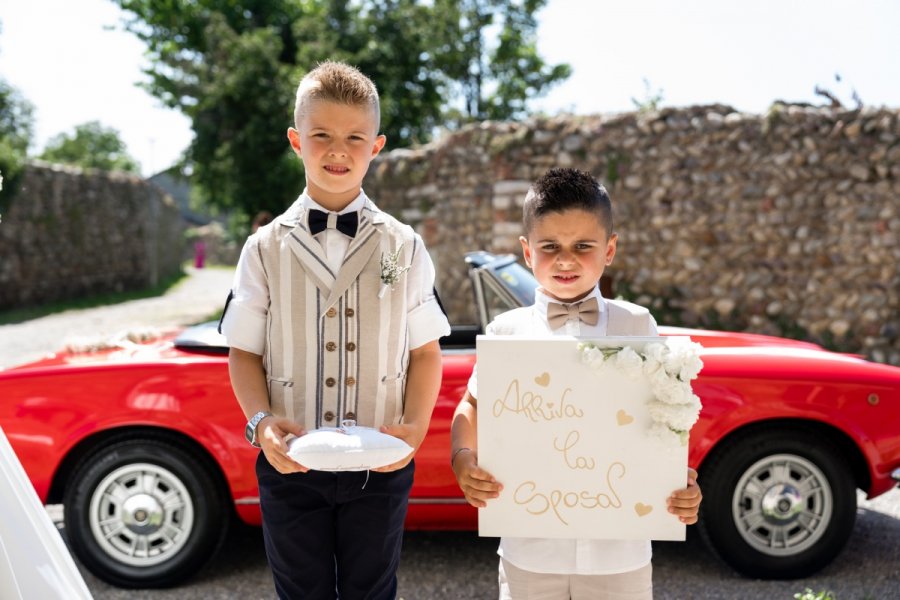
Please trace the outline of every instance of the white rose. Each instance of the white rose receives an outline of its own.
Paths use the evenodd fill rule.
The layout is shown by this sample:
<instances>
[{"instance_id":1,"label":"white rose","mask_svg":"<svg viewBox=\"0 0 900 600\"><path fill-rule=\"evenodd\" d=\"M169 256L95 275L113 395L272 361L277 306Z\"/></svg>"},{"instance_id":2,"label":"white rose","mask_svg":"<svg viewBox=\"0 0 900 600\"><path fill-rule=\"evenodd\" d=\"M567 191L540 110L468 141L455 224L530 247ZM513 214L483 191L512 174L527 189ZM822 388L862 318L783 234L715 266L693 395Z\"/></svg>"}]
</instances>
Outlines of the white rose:
<instances>
[{"instance_id":1,"label":"white rose","mask_svg":"<svg viewBox=\"0 0 900 600\"><path fill-rule=\"evenodd\" d=\"M633 378L641 376L643 367L643 359L630 347L626 346L616 355L615 362L616 368L623 371L629 376Z\"/></svg>"},{"instance_id":2,"label":"white rose","mask_svg":"<svg viewBox=\"0 0 900 600\"><path fill-rule=\"evenodd\" d=\"M665 425L660 423L654 423L648 430L648 436L649 436L658 440L666 447L676 447L682 445L682 439L680 435Z\"/></svg>"},{"instance_id":3,"label":"white rose","mask_svg":"<svg viewBox=\"0 0 900 600\"><path fill-rule=\"evenodd\" d=\"M667 404L687 404L691 403L692 391L689 384L684 383L673 377L662 380L657 379L653 383L653 389L656 399Z\"/></svg>"},{"instance_id":4,"label":"white rose","mask_svg":"<svg viewBox=\"0 0 900 600\"><path fill-rule=\"evenodd\" d=\"M595 363L599 360L602 364L602 355L596 347L592 346L586 346L582 352L582 358L584 363L589 365L593 368L596 368Z\"/></svg>"},{"instance_id":5,"label":"white rose","mask_svg":"<svg viewBox=\"0 0 900 600\"><path fill-rule=\"evenodd\" d=\"M682 366L679 376L681 380L686 382L695 379L700 371L703 367L703 362L697 355L693 354L689 358Z\"/></svg>"},{"instance_id":6,"label":"white rose","mask_svg":"<svg viewBox=\"0 0 900 600\"><path fill-rule=\"evenodd\" d=\"M678 405L668 404L661 402L656 401L648 403L648 408L651 418L658 423L662 423L673 429L680 431L689 431L698 418L698 411L696 407L690 404L682 404Z\"/></svg>"},{"instance_id":7,"label":"white rose","mask_svg":"<svg viewBox=\"0 0 900 600\"><path fill-rule=\"evenodd\" d=\"M651 342L644 346L642 353L647 359L652 359L659 363L665 363L667 357L669 353L669 348L665 343Z\"/></svg>"}]
</instances>

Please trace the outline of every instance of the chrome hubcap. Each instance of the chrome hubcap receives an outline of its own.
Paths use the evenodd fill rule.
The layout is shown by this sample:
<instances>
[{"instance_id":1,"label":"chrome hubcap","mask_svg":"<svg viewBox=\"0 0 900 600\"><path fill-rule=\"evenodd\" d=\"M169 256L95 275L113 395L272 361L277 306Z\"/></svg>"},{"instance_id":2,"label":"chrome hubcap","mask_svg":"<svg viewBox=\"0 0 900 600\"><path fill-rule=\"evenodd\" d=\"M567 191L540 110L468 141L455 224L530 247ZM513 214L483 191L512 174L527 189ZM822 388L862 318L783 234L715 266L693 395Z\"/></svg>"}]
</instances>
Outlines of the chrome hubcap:
<instances>
[{"instance_id":1,"label":"chrome hubcap","mask_svg":"<svg viewBox=\"0 0 900 600\"><path fill-rule=\"evenodd\" d=\"M788 454L779 454L770 456L758 461L745 471L735 489L732 501L733 518L740 534L749 545L762 553L773 556L786 556L798 554L813 545L825 532L832 516L833 506L833 495L825 475L814 463L800 456Z\"/></svg>"},{"instance_id":2,"label":"chrome hubcap","mask_svg":"<svg viewBox=\"0 0 900 600\"><path fill-rule=\"evenodd\" d=\"M188 491L179 478L170 471L160 466L147 463L136 463L121 467L107 475L96 488L91 498L89 518L92 532L100 547L115 560L132 566L147 567L161 563L171 558L181 550L187 541L193 526L194 508Z\"/></svg>"}]
</instances>

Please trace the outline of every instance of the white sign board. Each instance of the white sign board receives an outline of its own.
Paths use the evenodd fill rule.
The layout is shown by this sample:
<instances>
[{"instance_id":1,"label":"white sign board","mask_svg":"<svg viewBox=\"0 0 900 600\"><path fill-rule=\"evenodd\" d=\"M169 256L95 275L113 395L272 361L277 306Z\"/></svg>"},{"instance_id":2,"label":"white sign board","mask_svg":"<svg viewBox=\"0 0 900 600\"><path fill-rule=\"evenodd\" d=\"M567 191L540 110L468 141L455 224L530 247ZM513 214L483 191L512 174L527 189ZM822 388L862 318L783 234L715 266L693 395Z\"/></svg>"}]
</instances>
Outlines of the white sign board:
<instances>
[{"instance_id":1,"label":"white sign board","mask_svg":"<svg viewBox=\"0 0 900 600\"><path fill-rule=\"evenodd\" d=\"M672 492L686 486L688 444L666 442L649 434L652 421L647 401L654 399L648 380L611 368L593 369L583 362L578 338L559 336L547 340L515 336L477 337L478 463L505 486L499 498L488 501L486 508L479 509L479 535L486 536L602 539L685 540L685 525L667 510L666 500ZM591 339L598 347L630 347L639 352L648 342L669 343L666 339L653 337Z\"/></svg>"}]
</instances>

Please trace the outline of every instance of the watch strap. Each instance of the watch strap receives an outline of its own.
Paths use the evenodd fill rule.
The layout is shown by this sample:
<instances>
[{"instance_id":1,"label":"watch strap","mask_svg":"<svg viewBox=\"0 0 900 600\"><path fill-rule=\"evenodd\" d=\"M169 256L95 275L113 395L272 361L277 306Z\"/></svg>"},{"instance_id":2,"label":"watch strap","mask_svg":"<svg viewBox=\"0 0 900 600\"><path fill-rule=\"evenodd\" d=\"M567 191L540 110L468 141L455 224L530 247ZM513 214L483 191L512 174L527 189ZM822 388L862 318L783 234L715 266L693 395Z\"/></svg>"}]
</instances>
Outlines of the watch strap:
<instances>
[{"instance_id":1,"label":"watch strap","mask_svg":"<svg viewBox=\"0 0 900 600\"><path fill-rule=\"evenodd\" d=\"M250 444L255 447L260 447L257 436L257 431L259 422L266 417L273 416L271 412L267 411L259 411L249 419L245 429L245 437Z\"/></svg>"}]
</instances>

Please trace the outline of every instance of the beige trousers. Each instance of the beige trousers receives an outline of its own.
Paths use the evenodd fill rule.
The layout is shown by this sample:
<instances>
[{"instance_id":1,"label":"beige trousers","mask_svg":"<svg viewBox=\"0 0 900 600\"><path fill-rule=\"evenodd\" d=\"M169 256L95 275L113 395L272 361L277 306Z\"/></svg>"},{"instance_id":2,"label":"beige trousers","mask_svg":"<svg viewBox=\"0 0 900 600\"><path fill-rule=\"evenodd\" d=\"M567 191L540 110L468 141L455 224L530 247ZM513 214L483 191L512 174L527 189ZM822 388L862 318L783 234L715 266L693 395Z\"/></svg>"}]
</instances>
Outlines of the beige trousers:
<instances>
[{"instance_id":1,"label":"beige trousers","mask_svg":"<svg viewBox=\"0 0 900 600\"><path fill-rule=\"evenodd\" d=\"M636 570L619 574L603 575L577 575L537 573L519 569L501 557L499 569L500 600L652 600L652 568L650 564Z\"/></svg>"}]
</instances>

